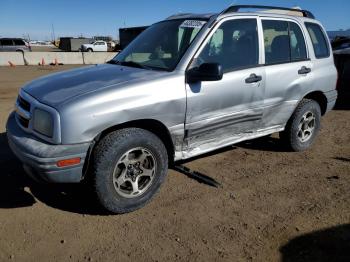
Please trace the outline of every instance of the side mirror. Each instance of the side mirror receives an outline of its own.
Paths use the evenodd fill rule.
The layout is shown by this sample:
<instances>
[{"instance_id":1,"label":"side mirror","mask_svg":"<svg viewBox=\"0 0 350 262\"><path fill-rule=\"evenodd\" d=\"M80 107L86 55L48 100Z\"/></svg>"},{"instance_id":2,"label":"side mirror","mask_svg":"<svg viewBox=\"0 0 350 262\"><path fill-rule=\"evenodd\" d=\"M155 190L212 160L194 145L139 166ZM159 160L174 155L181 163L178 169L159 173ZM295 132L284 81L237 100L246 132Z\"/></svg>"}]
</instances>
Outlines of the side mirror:
<instances>
[{"instance_id":1,"label":"side mirror","mask_svg":"<svg viewBox=\"0 0 350 262\"><path fill-rule=\"evenodd\" d=\"M193 68L187 71L186 75L188 84L189 83L193 83L201 81L217 81L222 79L223 75L223 70L221 65L217 63L204 63L199 66L200 67Z\"/></svg>"}]
</instances>

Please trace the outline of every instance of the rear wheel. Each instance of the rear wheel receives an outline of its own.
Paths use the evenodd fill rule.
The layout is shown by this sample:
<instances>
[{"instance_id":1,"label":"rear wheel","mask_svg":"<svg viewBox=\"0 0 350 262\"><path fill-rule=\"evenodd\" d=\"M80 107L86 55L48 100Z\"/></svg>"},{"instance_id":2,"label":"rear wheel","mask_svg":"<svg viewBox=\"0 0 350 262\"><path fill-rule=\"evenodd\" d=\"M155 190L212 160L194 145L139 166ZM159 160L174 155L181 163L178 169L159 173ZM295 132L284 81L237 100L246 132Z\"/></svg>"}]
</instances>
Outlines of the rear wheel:
<instances>
[{"instance_id":1,"label":"rear wheel","mask_svg":"<svg viewBox=\"0 0 350 262\"><path fill-rule=\"evenodd\" d=\"M166 176L168 167L168 159L167 152L161 140L151 132L142 129L134 128L128 128L113 132L104 137L97 146L94 155L94 184L98 199L102 206L111 212L116 213L124 213L133 211L142 207L148 203L155 195L158 191Z\"/></svg>"},{"instance_id":2,"label":"rear wheel","mask_svg":"<svg viewBox=\"0 0 350 262\"><path fill-rule=\"evenodd\" d=\"M288 122L284 131L280 133L280 137L287 146L293 151L301 151L305 150L311 146L315 139L319 131L320 127L321 112L319 104L316 101L308 99L303 99L299 104Z\"/></svg>"}]
</instances>

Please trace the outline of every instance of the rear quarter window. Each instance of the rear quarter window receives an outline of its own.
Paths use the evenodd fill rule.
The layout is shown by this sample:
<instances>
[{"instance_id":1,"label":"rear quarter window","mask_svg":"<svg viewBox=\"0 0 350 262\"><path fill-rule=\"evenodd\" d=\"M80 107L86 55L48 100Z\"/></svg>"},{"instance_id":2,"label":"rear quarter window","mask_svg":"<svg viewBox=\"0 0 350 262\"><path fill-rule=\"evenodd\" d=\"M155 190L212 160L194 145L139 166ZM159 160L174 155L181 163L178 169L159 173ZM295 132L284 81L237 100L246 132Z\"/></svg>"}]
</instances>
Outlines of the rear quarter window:
<instances>
[{"instance_id":1,"label":"rear quarter window","mask_svg":"<svg viewBox=\"0 0 350 262\"><path fill-rule=\"evenodd\" d=\"M18 39L14 40L14 45L18 46L22 46L25 45L24 41L22 40L16 40Z\"/></svg>"},{"instance_id":2,"label":"rear quarter window","mask_svg":"<svg viewBox=\"0 0 350 262\"><path fill-rule=\"evenodd\" d=\"M329 46L324 33L320 26L318 24L312 23L305 23L308 32L312 42L315 55L316 58L326 58L330 56L330 53Z\"/></svg>"}]
</instances>

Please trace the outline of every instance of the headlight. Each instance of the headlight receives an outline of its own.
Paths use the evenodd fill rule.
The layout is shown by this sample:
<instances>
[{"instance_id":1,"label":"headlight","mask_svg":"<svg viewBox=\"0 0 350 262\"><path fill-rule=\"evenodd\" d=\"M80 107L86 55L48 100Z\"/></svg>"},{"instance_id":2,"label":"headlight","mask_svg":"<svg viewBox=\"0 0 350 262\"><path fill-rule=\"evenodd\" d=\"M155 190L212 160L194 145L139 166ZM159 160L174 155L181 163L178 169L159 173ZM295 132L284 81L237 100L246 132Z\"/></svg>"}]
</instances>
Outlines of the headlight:
<instances>
[{"instance_id":1,"label":"headlight","mask_svg":"<svg viewBox=\"0 0 350 262\"><path fill-rule=\"evenodd\" d=\"M33 129L39 133L44 135L48 137L52 137L53 135L53 119L50 113L46 111L40 109L36 109L34 110L33 123Z\"/></svg>"}]
</instances>

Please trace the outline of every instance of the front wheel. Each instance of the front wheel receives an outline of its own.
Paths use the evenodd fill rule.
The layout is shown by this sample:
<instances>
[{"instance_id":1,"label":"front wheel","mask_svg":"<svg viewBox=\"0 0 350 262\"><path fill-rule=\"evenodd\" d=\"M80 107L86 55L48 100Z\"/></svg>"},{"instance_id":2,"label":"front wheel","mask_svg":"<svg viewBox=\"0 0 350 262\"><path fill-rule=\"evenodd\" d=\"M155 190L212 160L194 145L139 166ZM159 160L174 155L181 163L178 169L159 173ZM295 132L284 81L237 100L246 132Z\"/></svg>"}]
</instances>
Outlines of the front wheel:
<instances>
[{"instance_id":1,"label":"front wheel","mask_svg":"<svg viewBox=\"0 0 350 262\"><path fill-rule=\"evenodd\" d=\"M148 203L157 193L167 174L168 166L168 158L166 149L162 142L157 136L150 132L142 129L134 128L127 128L110 133L103 138L96 147L94 158L93 169L95 181L95 188L99 202L109 211L113 213L125 213L133 211L142 207Z\"/></svg>"},{"instance_id":2,"label":"front wheel","mask_svg":"<svg viewBox=\"0 0 350 262\"><path fill-rule=\"evenodd\" d=\"M316 101L308 99L303 99L299 104L288 122L284 131L280 133L280 137L289 148L293 151L303 151L310 147L314 141L319 131L320 127L321 112L319 104Z\"/></svg>"}]
</instances>

